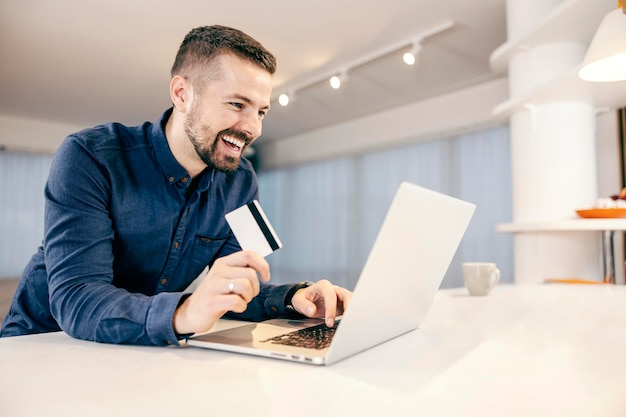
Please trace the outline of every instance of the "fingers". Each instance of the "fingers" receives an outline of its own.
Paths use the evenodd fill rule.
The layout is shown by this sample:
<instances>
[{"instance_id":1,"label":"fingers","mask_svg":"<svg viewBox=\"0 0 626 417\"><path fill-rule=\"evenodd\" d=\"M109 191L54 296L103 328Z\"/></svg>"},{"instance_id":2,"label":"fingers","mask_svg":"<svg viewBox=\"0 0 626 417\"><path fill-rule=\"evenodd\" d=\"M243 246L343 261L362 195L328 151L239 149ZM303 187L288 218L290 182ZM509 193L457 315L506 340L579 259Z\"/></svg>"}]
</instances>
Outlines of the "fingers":
<instances>
[{"instance_id":1,"label":"fingers","mask_svg":"<svg viewBox=\"0 0 626 417\"><path fill-rule=\"evenodd\" d=\"M256 272L249 268L238 268L230 268L214 272L215 275L210 278L216 293L223 295L238 295L249 301L260 293L260 284Z\"/></svg>"},{"instance_id":2,"label":"fingers","mask_svg":"<svg viewBox=\"0 0 626 417\"><path fill-rule=\"evenodd\" d=\"M180 333L197 333L209 330L216 321L228 311L240 313L245 311L249 302L260 293L260 279L267 282L270 277L268 263L258 253L250 251L242 251L218 259L214 263L198 287L175 312L174 323L175 330Z\"/></svg>"},{"instance_id":3,"label":"fingers","mask_svg":"<svg viewBox=\"0 0 626 417\"><path fill-rule=\"evenodd\" d=\"M335 322L337 306L337 295L335 290L335 286L331 284L327 280L323 280L317 283L320 284L320 292L323 300L324 310L324 316L325 322L328 327L333 327Z\"/></svg>"},{"instance_id":4,"label":"fingers","mask_svg":"<svg viewBox=\"0 0 626 417\"><path fill-rule=\"evenodd\" d=\"M346 308L350 300L352 293L344 288L334 285L326 280L321 280L312 286L301 290L296 293L292 299L292 303L297 310L309 317L324 318L325 322L328 327L333 327L335 323L335 319L338 315L342 315Z\"/></svg>"},{"instance_id":5,"label":"fingers","mask_svg":"<svg viewBox=\"0 0 626 417\"><path fill-rule=\"evenodd\" d=\"M266 260L257 253L252 251L240 251L219 259L215 261L209 272L210 279L219 280L236 280L243 279L248 280L252 290L252 297L256 296L259 292L260 288L259 278L265 282L269 281L270 278L269 265ZM244 284L244 287L238 287L245 292L235 291L238 293L245 294L247 288Z\"/></svg>"},{"instance_id":6,"label":"fingers","mask_svg":"<svg viewBox=\"0 0 626 417\"><path fill-rule=\"evenodd\" d=\"M226 267L237 267L250 268L258 273L262 281L267 282L270 280L270 270L269 265L263 257L256 252L252 251L240 251L218 259L213 266L214 269L218 265L223 265Z\"/></svg>"},{"instance_id":7,"label":"fingers","mask_svg":"<svg viewBox=\"0 0 626 417\"><path fill-rule=\"evenodd\" d=\"M257 296L260 291L260 287L257 278L250 279L244 278L234 278L232 279L222 279L219 283L215 284L219 287L217 291L219 295L228 296L233 296L240 297L247 305L253 298Z\"/></svg>"},{"instance_id":8,"label":"fingers","mask_svg":"<svg viewBox=\"0 0 626 417\"><path fill-rule=\"evenodd\" d=\"M337 309L337 315L342 315L347 308L352 296L352 292L344 288L335 285L335 291L337 295L338 302Z\"/></svg>"}]
</instances>

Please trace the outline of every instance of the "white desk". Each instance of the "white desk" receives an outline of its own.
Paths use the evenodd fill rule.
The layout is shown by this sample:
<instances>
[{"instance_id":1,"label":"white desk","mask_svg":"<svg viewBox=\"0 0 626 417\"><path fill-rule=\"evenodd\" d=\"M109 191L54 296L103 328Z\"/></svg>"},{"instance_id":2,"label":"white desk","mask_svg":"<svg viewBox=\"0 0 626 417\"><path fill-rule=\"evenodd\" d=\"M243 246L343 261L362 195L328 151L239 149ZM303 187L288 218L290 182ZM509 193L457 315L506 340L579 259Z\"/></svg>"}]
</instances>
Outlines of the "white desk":
<instances>
[{"instance_id":1,"label":"white desk","mask_svg":"<svg viewBox=\"0 0 626 417\"><path fill-rule=\"evenodd\" d=\"M562 231L593 231L602 233L602 252L603 260L602 271L603 281L606 283L616 284L615 273L614 236L614 231L626 231L626 219L623 218L615 219L604 218L592 219L575 218L558 221L529 223L517 223L501 224L496 227L497 232L539 232Z\"/></svg>"},{"instance_id":2,"label":"white desk","mask_svg":"<svg viewBox=\"0 0 626 417\"><path fill-rule=\"evenodd\" d=\"M61 333L0 339L0 416L14 417L131 416L317 416L569 416L626 416L626 287L607 285L592 286L552 284L532 286L501 285L486 297L469 297L463 288L440 291L423 328L331 366L320 367L193 348L161 348L106 345L75 340Z\"/></svg>"}]
</instances>

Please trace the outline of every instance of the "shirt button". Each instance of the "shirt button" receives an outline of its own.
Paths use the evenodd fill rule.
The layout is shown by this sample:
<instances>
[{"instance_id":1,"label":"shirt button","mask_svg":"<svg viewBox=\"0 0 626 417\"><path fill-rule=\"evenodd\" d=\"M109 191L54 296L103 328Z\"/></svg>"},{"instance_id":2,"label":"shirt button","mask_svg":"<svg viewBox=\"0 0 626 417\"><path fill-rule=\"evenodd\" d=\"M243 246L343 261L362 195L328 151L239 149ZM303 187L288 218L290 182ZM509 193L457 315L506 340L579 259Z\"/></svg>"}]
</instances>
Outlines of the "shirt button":
<instances>
[{"instance_id":1,"label":"shirt button","mask_svg":"<svg viewBox=\"0 0 626 417\"><path fill-rule=\"evenodd\" d=\"M174 247L176 250L179 246L179 242L174 242L173 247L174 245Z\"/></svg>"},{"instance_id":2,"label":"shirt button","mask_svg":"<svg viewBox=\"0 0 626 417\"><path fill-rule=\"evenodd\" d=\"M163 285L165 285L167 283L167 279L163 278L165 279L163 279L159 282Z\"/></svg>"},{"instance_id":3,"label":"shirt button","mask_svg":"<svg viewBox=\"0 0 626 417\"><path fill-rule=\"evenodd\" d=\"M174 182L175 180L176 179L172 176L171 175L168 179L170 183Z\"/></svg>"},{"instance_id":4,"label":"shirt button","mask_svg":"<svg viewBox=\"0 0 626 417\"><path fill-rule=\"evenodd\" d=\"M186 183L189 179L189 177L183 177L182 180L182 182Z\"/></svg>"},{"instance_id":5,"label":"shirt button","mask_svg":"<svg viewBox=\"0 0 626 417\"><path fill-rule=\"evenodd\" d=\"M278 312L278 308L276 306L272 306L271 309L273 312Z\"/></svg>"}]
</instances>

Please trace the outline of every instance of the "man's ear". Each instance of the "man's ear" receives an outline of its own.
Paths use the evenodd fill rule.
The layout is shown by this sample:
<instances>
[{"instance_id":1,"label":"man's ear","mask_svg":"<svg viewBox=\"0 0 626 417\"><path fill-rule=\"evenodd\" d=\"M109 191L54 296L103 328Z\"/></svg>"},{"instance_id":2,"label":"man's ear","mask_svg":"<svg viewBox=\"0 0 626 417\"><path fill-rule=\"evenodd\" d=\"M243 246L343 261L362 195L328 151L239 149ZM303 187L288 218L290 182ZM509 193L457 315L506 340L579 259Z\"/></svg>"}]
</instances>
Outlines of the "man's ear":
<instances>
[{"instance_id":1,"label":"man's ear","mask_svg":"<svg viewBox=\"0 0 626 417\"><path fill-rule=\"evenodd\" d=\"M184 78L176 74L172 79L170 83L170 95L173 105L178 112L184 113L188 110L188 106L191 104L193 92L191 86L188 81Z\"/></svg>"}]
</instances>

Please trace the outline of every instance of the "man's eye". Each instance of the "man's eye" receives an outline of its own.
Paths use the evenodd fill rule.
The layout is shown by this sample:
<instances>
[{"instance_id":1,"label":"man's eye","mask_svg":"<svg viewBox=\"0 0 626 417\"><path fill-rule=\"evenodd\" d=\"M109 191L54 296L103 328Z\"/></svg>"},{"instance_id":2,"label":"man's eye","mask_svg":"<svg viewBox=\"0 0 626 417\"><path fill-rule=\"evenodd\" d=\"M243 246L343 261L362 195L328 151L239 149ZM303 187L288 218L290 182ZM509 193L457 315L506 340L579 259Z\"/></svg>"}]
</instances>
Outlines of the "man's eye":
<instances>
[{"instance_id":1,"label":"man's eye","mask_svg":"<svg viewBox=\"0 0 626 417\"><path fill-rule=\"evenodd\" d=\"M259 119L262 120L264 119L267 113L264 111L259 111Z\"/></svg>"},{"instance_id":2,"label":"man's eye","mask_svg":"<svg viewBox=\"0 0 626 417\"><path fill-rule=\"evenodd\" d=\"M235 107L239 109L243 108L243 104L241 103L235 102L231 102L230 104Z\"/></svg>"}]
</instances>

